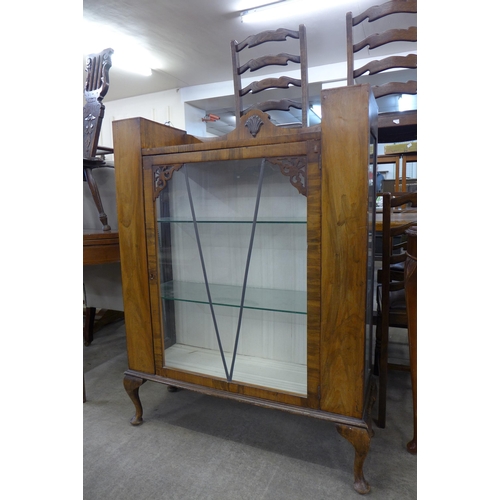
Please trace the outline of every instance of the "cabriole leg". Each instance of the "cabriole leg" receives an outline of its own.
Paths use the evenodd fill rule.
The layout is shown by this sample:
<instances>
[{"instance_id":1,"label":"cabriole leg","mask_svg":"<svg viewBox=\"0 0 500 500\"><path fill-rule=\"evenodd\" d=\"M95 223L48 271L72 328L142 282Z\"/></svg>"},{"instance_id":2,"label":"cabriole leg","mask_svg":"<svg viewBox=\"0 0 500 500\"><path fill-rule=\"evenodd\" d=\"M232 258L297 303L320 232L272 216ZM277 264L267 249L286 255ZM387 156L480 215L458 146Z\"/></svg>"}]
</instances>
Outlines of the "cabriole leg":
<instances>
[{"instance_id":1,"label":"cabriole leg","mask_svg":"<svg viewBox=\"0 0 500 500\"><path fill-rule=\"evenodd\" d=\"M354 469L354 487L355 491L361 494L365 494L370 491L370 487L363 474L363 465L370 447L370 433L368 429L358 428L341 424L337 424L336 427L339 434L349 441L353 445L355 450Z\"/></svg>"},{"instance_id":2,"label":"cabriole leg","mask_svg":"<svg viewBox=\"0 0 500 500\"><path fill-rule=\"evenodd\" d=\"M136 411L135 416L131 419L130 423L133 425L139 425L143 423L142 414L143 416L143 410L141 402L139 396L139 387L147 380L126 374L125 375L123 383L126 391L133 403L135 407Z\"/></svg>"}]
</instances>

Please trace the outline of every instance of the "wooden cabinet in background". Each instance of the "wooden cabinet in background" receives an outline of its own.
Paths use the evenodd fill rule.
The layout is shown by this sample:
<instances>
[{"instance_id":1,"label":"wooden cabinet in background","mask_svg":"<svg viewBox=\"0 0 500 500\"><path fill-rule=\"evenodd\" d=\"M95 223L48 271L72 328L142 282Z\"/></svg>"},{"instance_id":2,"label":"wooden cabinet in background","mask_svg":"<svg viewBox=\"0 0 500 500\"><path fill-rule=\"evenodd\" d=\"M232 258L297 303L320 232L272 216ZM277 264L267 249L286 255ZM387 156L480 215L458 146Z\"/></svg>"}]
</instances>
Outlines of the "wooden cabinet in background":
<instances>
[{"instance_id":1,"label":"wooden cabinet in background","mask_svg":"<svg viewBox=\"0 0 500 500\"><path fill-rule=\"evenodd\" d=\"M138 388L147 380L203 393L331 421L355 449L355 489L362 494L370 490L361 470L371 442L370 406L373 402L372 355L373 240L375 213L370 151L376 151L376 105L368 84L322 91L322 126L303 128L280 128L273 125L265 113L254 110L244 115L235 130L222 138L200 139L181 131L140 118L115 121L113 125L122 280L129 366L123 382L137 410L131 424L141 424L143 414Z\"/></svg>"}]
</instances>

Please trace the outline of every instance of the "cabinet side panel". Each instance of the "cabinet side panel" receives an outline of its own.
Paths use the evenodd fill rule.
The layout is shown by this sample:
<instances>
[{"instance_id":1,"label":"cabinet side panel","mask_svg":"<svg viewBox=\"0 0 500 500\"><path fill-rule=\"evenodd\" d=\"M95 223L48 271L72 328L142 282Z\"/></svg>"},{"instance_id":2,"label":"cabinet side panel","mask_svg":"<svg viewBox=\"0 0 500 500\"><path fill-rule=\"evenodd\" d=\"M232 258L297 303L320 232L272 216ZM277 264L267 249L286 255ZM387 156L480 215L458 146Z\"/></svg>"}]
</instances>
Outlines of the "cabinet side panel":
<instances>
[{"instance_id":1,"label":"cabinet side panel","mask_svg":"<svg viewBox=\"0 0 500 500\"><path fill-rule=\"evenodd\" d=\"M118 223L119 229L122 282L129 368L140 372L154 373L153 345L151 318L149 303L149 294L143 195L142 182L141 119L113 121L113 131L116 178Z\"/></svg>"},{"instance_id":2,"label":"cabinet side panel","mask_svg":"<svg viewBox=\"0 0 500 500\"><path fill-rule=\"evenodd\" d=\"M141 118L113 121L113 134L115 165L115 175L117 191L117 208L120 243L121 268L129 369L154 374L153 340L146 240L145 212L142 169L143 157L143 149L175 145L196 143L201 141L183 131Z\"/></svg>"},{"instance_id":3,"label":"cabinet side panel","mask_svg":"<svg viewBox=\"0 0 500 500\"><path fill-rule=\"evenodd\" d=\"M361 419L363 413L366 282L367 242L367 203L369 148L369 116L368 112L369 88L366 84L322 91L322 233L321 252L322 260L321 343L321 409Z\"/></svg>"}]
</instances>

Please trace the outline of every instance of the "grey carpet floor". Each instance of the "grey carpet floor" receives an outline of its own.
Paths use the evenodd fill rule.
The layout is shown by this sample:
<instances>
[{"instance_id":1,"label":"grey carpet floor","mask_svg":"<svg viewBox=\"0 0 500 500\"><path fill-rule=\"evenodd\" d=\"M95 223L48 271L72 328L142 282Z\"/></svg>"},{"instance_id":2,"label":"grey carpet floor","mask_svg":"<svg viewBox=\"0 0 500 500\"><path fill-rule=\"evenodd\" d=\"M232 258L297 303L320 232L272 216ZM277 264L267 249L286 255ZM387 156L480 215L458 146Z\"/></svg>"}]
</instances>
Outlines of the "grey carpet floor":
<instances>
[{"instance_id":1,"label":"grey carpet floor","mask_svg":"<svg viewBox=\"0 0 500 500\"><path fill-rule=\"evenodd\" d=\"M337 433L332 423L207 396L183 390L171 394L164 385L147 382L139 389L144 410L144 423L136 428L128 423L134 412L134 407L123 387L123 373L127 368L124 321L119 321L105 326L97 332L93 343L83 349L87 402L83 404L83 499L88 500L282 500L345 500L362 498L353 489L353 467L354 451L351 445ZM406 452L405 445L412 435L412 412L409 373L391 371L388 392L388 416L385 430L374 426L375 432L364 468L365 477L372 486L368 498L386 500L411 500L417 498L417 458Z\"/></svg>"}]
</instances>

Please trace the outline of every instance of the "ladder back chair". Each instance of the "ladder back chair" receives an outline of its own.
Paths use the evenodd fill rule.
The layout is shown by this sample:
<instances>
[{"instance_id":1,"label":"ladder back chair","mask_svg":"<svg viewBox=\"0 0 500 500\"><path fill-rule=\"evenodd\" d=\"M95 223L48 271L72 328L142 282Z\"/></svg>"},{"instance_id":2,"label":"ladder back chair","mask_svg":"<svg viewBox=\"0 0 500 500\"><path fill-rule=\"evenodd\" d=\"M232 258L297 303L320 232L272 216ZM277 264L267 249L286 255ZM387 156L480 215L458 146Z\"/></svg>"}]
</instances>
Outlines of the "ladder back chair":
<instances>
[{"instance_id":1,"label":"ladder back chair","mask_svg":"<svg viewBox=\"0 0 500 500\"><path fill-rule=\"evenodd\" d=\"M304 25L300 25L298 31L282 28L275 30L264 31L255 35L247 37L243 42L239 43L234 39L231 43L236 117L240 117L250 110L258 109L264 112L273 110L284 111L289 111L291 107L302 110L301 119L301 127L307 127L309 123L308 70L307 63L306 30ZM250 49L268 42L287 42L287 37L299 40L299 54L293 54L282 52L276 55L267 55L250 59L245 64L240 64L240 52L244 49ZM294 78L287 76L265 78L254 81L242 88L242 80L241 75L248 71L253 72L269 66L289 66L288 62L300 64L300 78ZM267 95L274 89L290 89L294 87L301 87L301 100L289 99L269 99L244 107L243 100L249 100L250 96L263 92Z\"/></svg>"},{"instance_id":2,"label":"ladder back chair","mask_svg":"<svg viewBox=\"0 0 500 500\"><path fill-rule=\"evenodd\" d=\"M408 319L408 334L410 361L410 369L412 389L413 415L413 437L407 444L407 450L413 454L417 454L417 227L415 226L406 231L408 239L407 248L407 256L404 273L406 298Z\"/></svg>"},{"instance_id":3,"label":"ladder back chair","mask_svg":"<svg viewBox=\"0 0 500 500\"><path fill-rule=\"evenodd\" d=\"M417 0L393 0L382 4L373 6L355 17L350 11L346 15L347 47L347 85L354 85L357 78L366 75L376 99L392 95L417 94L417 84L416 80L396 81L401 72L395 69L417 70L417 55L413 53L406 55L387 55L387 50L400 50L401 45L391 45L397 42L417 42L417 26L402 27L402 13L416 24L417 12ZM416 109L408 111L393 111L379 114L379 143L390 142L401 142L416 139L417 117ZM356 67L355 54L367 48L370 54L365 57L376 57L360 67ZM366 35L377 29L377 25L383 22L384 17L386 22L390 21L391 29ZM379 85L373 83L381 76L374 78L373 75L385 75L383 80L392 79ZM416 46L404 43L405 48L416 51Z\"/></svg>"},{"instance_id":4,"label":"ladder back chair","mask_svg":"<svg viewBox=\"0 0 500 500\"><path fill-rule=\"evenodd\" d=\"M398 193L383 193L382 262L382 266L377 273L377 298L375 364L374 373L379 376L378 417L376 422L379 427L384 428L386 420L386 405L388 368L412 369L404 365L388 365L389 327L408 329L408 317L406 304L404 270L407 257L407 239L405 234L408 229L416 225L415 221L402 224L395 224L391 216L395 209L405 206L417 207L417 192L400 192Z\"/></svg>"},{"instance_id":5,"label":"ladder back chair","mask_svg":"<svg viewBox=\"0 0 500 500\"><path fill-rule=\"evenodd\" d=\"M84 95L86 103L83 109L83 162L84 180L88 185L98 212L103 231L107 231L111 229L108 223L107 216L104 211L97 184L92 173L92 169L102 167L107 164L100 155L112 153L112 149L98 146L98 142L105 109L102 101L109 88L109 70L112 64L111 55L115 52L110 47L97 54L87 55L86 66L87 75L84 90Z\"/></svg>"}]
</instances>

